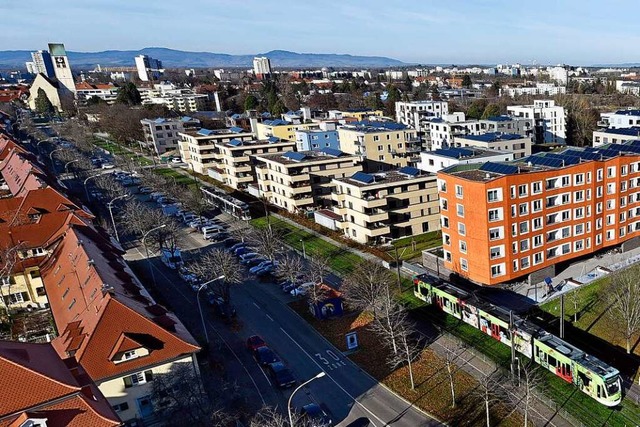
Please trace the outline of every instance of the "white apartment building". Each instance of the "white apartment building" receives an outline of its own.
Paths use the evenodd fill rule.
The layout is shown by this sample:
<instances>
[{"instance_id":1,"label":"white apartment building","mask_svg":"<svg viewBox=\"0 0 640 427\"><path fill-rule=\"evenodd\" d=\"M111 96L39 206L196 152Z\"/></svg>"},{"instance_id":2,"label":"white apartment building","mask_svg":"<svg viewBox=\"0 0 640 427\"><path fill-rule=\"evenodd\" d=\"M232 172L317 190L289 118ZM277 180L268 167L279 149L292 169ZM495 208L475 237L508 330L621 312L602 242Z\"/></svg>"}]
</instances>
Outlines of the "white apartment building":
<instances>
[{"instance_id":1,"label":"white apartment building","mask_svg":"<svg viewBox=\"0 0 640 427\"><path fill-rule=\"evenodd\" d=\"M111 84L92 84L85 82L81 82L76 85L76 98L79 105L86 105L88 100L95 96L104 101L110 105L116 102L118 94L119 88Z\"/></svg>"},{"instance_id":2,"label":"white apartment building","mask_svg":"<svg viewBox=\"0 0 640 427\"><path fill-rule=\"evenodd\" d=\"M556 106L554 100L535 100L533 105L507 106L508 114L517 117L523 117L529 119L534 119L534 127L533 140L535 144L561 144L565 142L566 136L566 117L564 107Z\"/></svg>"},{"instance_id":3,"label":"white apartment building","mask_svg":"<svg viewBox=\"0 0 640 427\"><path fill-rule=\"evenodd\" d=\"M388 240L408 236L413 236L440 229L440 215L436 175L429 174L412 167L406 167L395 170L373 174L358 172L347 177L333 179L335 188L331 196L334 204L332 212L342 218L337 223L338 228L342 229L345 236L364 244L372 244L383 243Z\"/></svg>"},{"instance_id":4,"label":"white apartment building","mask_svg":"<svg viewBox=\"0 0 640 427\"><path fill-rule=\"evenodd\" d=\"M49 78L55 78L55 73L51 55L48 51L40 50L31 53L32 61L32 70L27 70L34 74L42 73Z\"/></svg>"},{"instance_id":5,"label":"white apartment building","mask_svg":"<svg viewBox=\"0 0 640 427\"><path fill-rule=\"evenodd\" d=\"M259 195L265 197L271 203L292 212L312 209L316 207L326 207L331 205L331 193L334 186L333 179L346 177L362 170L358 156L350 155L337 150L327 149L323 151L289 152L281 154L274 154L255 156L257 164L255 168Z\"/></svg>"},{"instance_id":6,"label":"white apartment building","mask_svg":"<svg viewBox=\"0 0 640 427\"><path fill-rule=\"evenodd\" d=\"M610 128L628 128L636 126L640 126L640 110L630 108L607 113L601 113L601 120L598 124L598 126Z\"/></svg>"},{"instance_id":7,"label":"white apartment building","mask_svg":"<svg viewBox=\"0 0 640 427\"><path fill-rule=\"evenodd\" d=\"M216 164L211 166L208 170L208 175L213 178L235 189L241 190L245 189L250 185L256 183L253 156L281 154L282 153L295 150L296 143L293 141L286 141L275 138L271 138L267 140L246 140L244 141L236 139L226 142L219 142L215 144L218 150L218 155L216 160Z\"/></svg>"},{"instance_id":8,"label":"white apartment building","mask_svg":"<svg viewBox=\"0 0 640 427\"><path fill-rule=\"evenodd\" d=\"M593 147L598 147L607 144L619 144L628 141L640 139L640 126L631 126L633 127L619 128L614 128L600 129L593 132Z\"/></svg>"},{"instance_id":9,"label":"white apartment building","mask_svg":"<svg viewBox=\"0 0 640 427\"><path fill-rule=\"evenodd\" d=\"M514 160L531 155L532 141L530 137L525 137L515 134L491 133L484 133L479 135L456 136L451 146L457 148L472 147L476 147L488 150L512 152Z\"/></svg>"},{"instance_id":10,"label":"white apartment building","mask_svg":"<svg viewBox=\"0 0 640 427\"><path fill-rule=\"evenodd\" d=\"M433 150L450 147L453 142L454 137L458 135L479 135L482 131L479 120L466 120L464 113L458 112L447 114L438 119L431 120L429 123L429 129L427 143L428 150Z\"/></svg>"},{"instance_id":11,"label":"white apartment building","mask_svg":"<svg viewBox=\"0 0 640 427\"><path fill-rule=\"evenodd\" d=\"M479 120L481 133L506 133L517 134L529 137L533 134L534 126L534 120L521 117L516 117L501 115Z\"/></svg>"},{"instance_id":12,"label":"white apartment building","mask_svg":"<svg viewBox=\"0 0 640 427\"><path fill-rule=\"evenodd\" d=\"M640 82L635 81L631 80L616 80L616 90L621 93L628 94L636 95L636 96L640 95Z\"/></svg>"},{"instance_id":13,"label":"white apartment building","mask_svg":"<svg viewBox=\"0 0 640 427\"><path fill-rule=\"evenodd\" d=\"M159 60L150 57L146 55L140 55L135 57L135 63L138 75L141 81L146 82L150 80L157 80L161 75L164 70L162 68L162 62Z\"/></svg>"},{"instance_id":14,"label":"white apartment building","mask_svg":"<svg viewBox=\"0 0 640 427\"><path fill-rule=\"evenodd\" d=\"M155 119L144 119L139 122L142 124L144 135L144 143L146 147L154 151L157 157L168 151L177 150L180 139L180 133L184 132L183 120L179 119L172 119L159 118Z\"/></svg>"},{"instance_id":15,"label":"white apartment building","mask_svg":"<svg viewBox=\"0 0 640 427\"><path fill-rule=\"evenodd\" d=\"M191 169L200 174L206 174L209 168L216 167L219 156L219 147L215 144L229 142L233 140L248 141L255 139L254 133L246 132L242 129L238 128L211 130L203 128L197 131L187 131L180 133L180 140L178 144L181 159L188 164Z\"/></svg>"},{"instance_id":16,"label":"white apartment building","mask_svg":"<svg viewBox=\"0 0 640 427\"><path fill-rule=\"evenodd\" d=\"M566 93L566 86L558 86L552 83L536 83L536 86L513 87L506 85L500 89L500 96L506 96L513 97L526 95L533 96L543 95L544 96L552 96Z\"/></svg>"},{"instance_id":17,"label":"white apartment building","mask_svg":"<svg viewBox=\"0 0 640 427\"><path fill-rule=\"evenodd\" d=\"M253 62L253 68L255 76L263 76L272 74L270 59L267 57L254 57Z\"/></svg>"},{"instance_id":18,"label":"white apartment building","mask_svg":"<svg viewBox=\"0 0 640 427\"><path fill-rule=\"evenodd\" d=\"M429 121L434 118L439 118L449 113L448 108L448 102L444 101L440 101L424 100L425 101L402 102L396 102L396 121L400 123L404 124L417 130L419 135L423 135L429 131Z\"/></svg>"},{"instance_id":19,"label":"white apartment building","mask_svg":"<svg viewBox=\"0 0 640 427\"><path fill-rule=\"evenodd\" d=\"M472 146L463 148L452 148L440 149L420 153L421 160L416 167L423 171L434 174L443 169L458 164L466 164L490 162L499 162L510 161L514 159L514 152L491 150Z\"/></svg>"},{"instance_id":20,"label":"white apartment building","mask_svg":"<svg viewBox=\"0 0 640 427\"><path fill-rule=\"evenodd\" d=\"M154 84L152 88L138 88L141 96L142 104L147 105L154 104L165 105L170 109L176 110L185 113L195 112L205 110L209 99L207 95L203 94L197 94L189 89L179 88L170 83L161 83L159 84Z\"/></svg>"}]
</instances>

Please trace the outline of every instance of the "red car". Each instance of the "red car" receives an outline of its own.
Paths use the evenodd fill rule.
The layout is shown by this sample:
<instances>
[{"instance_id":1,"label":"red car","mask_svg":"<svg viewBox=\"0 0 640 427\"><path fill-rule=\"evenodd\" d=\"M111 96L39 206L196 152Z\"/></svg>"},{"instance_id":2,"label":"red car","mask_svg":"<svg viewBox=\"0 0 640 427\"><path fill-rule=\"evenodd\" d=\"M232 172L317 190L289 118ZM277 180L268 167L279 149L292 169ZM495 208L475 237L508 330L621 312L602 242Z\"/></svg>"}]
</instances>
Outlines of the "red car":
<instances>
[{"instance_id":1,"label":"red car","mask_svg":"<svg viewBox=\"0 0 640 427\"><path fill-rule=\"evenodd\" d=\"M247 340L247 347L250 351L254 351L258 348L261 347L266 346L266 342L259 336L255 335L250 337Z\"/></svg>"}]
</instances>

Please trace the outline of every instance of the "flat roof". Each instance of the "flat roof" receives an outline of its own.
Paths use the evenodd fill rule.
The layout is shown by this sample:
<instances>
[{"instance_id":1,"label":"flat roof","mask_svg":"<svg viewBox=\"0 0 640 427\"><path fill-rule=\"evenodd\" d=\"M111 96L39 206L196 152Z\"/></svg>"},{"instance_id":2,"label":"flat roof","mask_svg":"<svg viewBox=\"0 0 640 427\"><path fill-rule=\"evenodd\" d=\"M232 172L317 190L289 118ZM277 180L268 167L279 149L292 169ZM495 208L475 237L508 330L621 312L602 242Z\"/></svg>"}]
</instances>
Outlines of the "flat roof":
<instances>
[{"instance_id":1,"label":"flat roof","mask_svg":"<svg viewBox=\"0 0 640 427\"><path fill-rule=\"evenodd\" d=\"M469 159L487 157L502 155L512 155L512 153L503 151L486 149L474 147L451 147L453 148L438 149L431 151L423 152L427 155L433 155L433 156L459 159Z\"/></svg>"},{"instance_id":2,"label":"flat roof","mask_svg":"<svg viewBox=\"0 0 640 427\"><path fill-rule=\"evenodd\" d=\"M357 172L350 177L341 178L337 178L335 180L359 187L370 187L384 185L388 184L427 178L432 177L435 181L436 175L411 167L403 167L405 168L396 169L384 172L374 173L371 174L362 172Z\"/></svg>"},{"instance_id":3,"label":"flat roof","mask_svg":"<svg viewBox=\"0 0 640 427\"><path fill-rule=\"evenodd\" d=\"M640 137L640 127L636 126L626 128L608 128L595 131L598 132L615 135L633 136Z\"/></svg>"},{"instance_id":4,"label":"flat roof","mask_svg":"<svg viewBox=\"0 0 640 427\"><path fill-rule=\"evenodd\" d=\"M321 151L306 151L296 152L291 151L284 153L261 155L255 156L257 157L285 165L298 164L302 164L312 162L330 160L341 160L359 158L359 156L341 152L333 154L332 152L328 153Z\"/></svg>"},{"instance_id":5,"label":"flat roof","mask_svg":"<svg viewBox=\"0 0 640 427\"><path fill-rule=\"evenodd\" d=\"M527 139L529 138L518 134L500 133L486 133L479 135L473 135L457 136L456 139L464 139L481 142L493 142L514 140L521 139Z\"/></svg>"},{"instance_id":6,"label":"flat roof","mask_svg":"<svg viewBox=\"0 0 640 427\"><path fill-rule=\"evenodd\" d=\"M540 153L508 162L490 162L470 164L460 164L445 168L440 172L474 181L487 181L507 175L511 175L560 169L574 165L594 161L602 161L620 156L629 155L640 156L640 140L631 140L618 144L607 144L597 148L589 147L582 148L576 147L568 147L559 152L550 152Z\"/></svg>"}]
</instances>

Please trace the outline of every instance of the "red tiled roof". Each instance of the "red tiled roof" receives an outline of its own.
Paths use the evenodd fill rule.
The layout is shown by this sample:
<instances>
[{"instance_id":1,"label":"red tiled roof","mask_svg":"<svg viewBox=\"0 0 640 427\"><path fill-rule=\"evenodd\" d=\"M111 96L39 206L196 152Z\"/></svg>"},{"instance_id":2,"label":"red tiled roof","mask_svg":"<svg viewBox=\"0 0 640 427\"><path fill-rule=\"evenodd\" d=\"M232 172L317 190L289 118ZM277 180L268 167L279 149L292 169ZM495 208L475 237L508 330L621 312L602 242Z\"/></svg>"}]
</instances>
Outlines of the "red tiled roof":
<instances>
[{"instance_id":1,"label":"red tiled roof","mask_svg":"<svg viewBox=\"0 0 640 427\"><path fill-rule=\"evenodd\" d=\"M183 357L198 351L198 347L181 323L169 313L157 315L145 308L156 303L142 294L144 290L136 285L131 276L128 280L122 280L125 264L103 258L103 252L111 252L114 248L105 240L89 226L70 225L61 242L52 256L53 261L41 266L41 272L54 318L59 331L65 331L52 343L60 355L73 355L94 381L120 375L149 366ZM124 336L149 350L149 355L116 364L111 361L114 349L122 345ZM103 284L107 285L111 289L103 289ZM90 258L94 262L88 267Z\"/></svg>"}]
</instances>

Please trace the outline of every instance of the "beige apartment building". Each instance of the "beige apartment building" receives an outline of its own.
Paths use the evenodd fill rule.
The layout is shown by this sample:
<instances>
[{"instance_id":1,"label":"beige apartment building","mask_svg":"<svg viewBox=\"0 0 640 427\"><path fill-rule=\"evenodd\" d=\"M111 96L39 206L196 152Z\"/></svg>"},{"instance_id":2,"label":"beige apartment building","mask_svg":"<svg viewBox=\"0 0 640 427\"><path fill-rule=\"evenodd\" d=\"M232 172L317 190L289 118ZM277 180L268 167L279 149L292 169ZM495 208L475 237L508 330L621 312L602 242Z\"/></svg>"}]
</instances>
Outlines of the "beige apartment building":
<instances>
[{"instance_id":1,"label":"beige apartment building","mask_svg":"<svg viewBox=\"0 0 640 427\"><path fill-rule=\"evenodd\" d=\"M417 136L416 130L410 128L405 125L393 122L359 122L343 126L338 129L341 150L348 153L358 155L367 160L371 168L383 170L393 167L415 166L420 160L420 142Z\"/></svg>"},{"instance_id":2,"label":"beige apartment building","mask_svg":"<svg viewBox=\"0 0 640 427\"><path fill-rule=\"evenodd\" d=\"M273 137L267 140L257 140L243 141L236 139L226 142L215 144L218 149L217 163L208 169L208 175L213 178L235 189L244 189L250 184L255 182L255 174L251 157L252 156L281 153L294 150L296 145L296 141L283 141Z\"/></svg>"},{"instance_id":3,"label":"beige apartment building","mask_svg":"<svg viewBox=\"0 0 640 427\"><path fill-rule=\"evenodd\" d=\"M296 131L301 131L313 129L318 129L319 125L316 123L302 123L296 124L280 119L273 120L266 120L260 123L256 123L256 129L255 129L258 139L266 139L272 137L280 138L281 140L296 141Z\"/></svg>"},{"instance_id":4,"label":"beige apartment building","mask_svg":"<svg viewBox=\"0 0 640 427\"><path fill-rule=\"evenodd\" d=\"M337 225L350 238L364 244L382 243L387 240L426 233L440 229L440 213L436 175L427 173L411 167L404 167L399 169L373 174L359 172L344 178L336 178L333 182L335 188L332 196L333 212L343 218Z\"/></svg>"},{"instance_id":5,"label":"beige apartment building","mask_svg":"<svg viewBox=\"0 0 640 427\"><path fill-rule=\"evenodd\" d=\"M233 140L244 141L249 141L255 139L254 135L239 128L229 129L210 130L204 128L197 131L181 132L180 135L179 147L181 159L189 165L196 173L207 174L208 169L216 166L219 156L219 148L215 145L229 142Z\"/></svg>"},{"instance_id":6,"label":"beige apartment building","mask_svg":"<svg viewBox=\"0 0 640 427\"><path fill-rule=\"evenodd\" d=\"M266 197L269 202L292 212L311 209L317 206L329 206L331 202L331 194L334 178L343 178L362 170L358 156L350 155L337 150L327 149L323 151L288 152L281 154L255 156L257 162L256 173L259 195Z\"/></svg>"}]
</instances>

